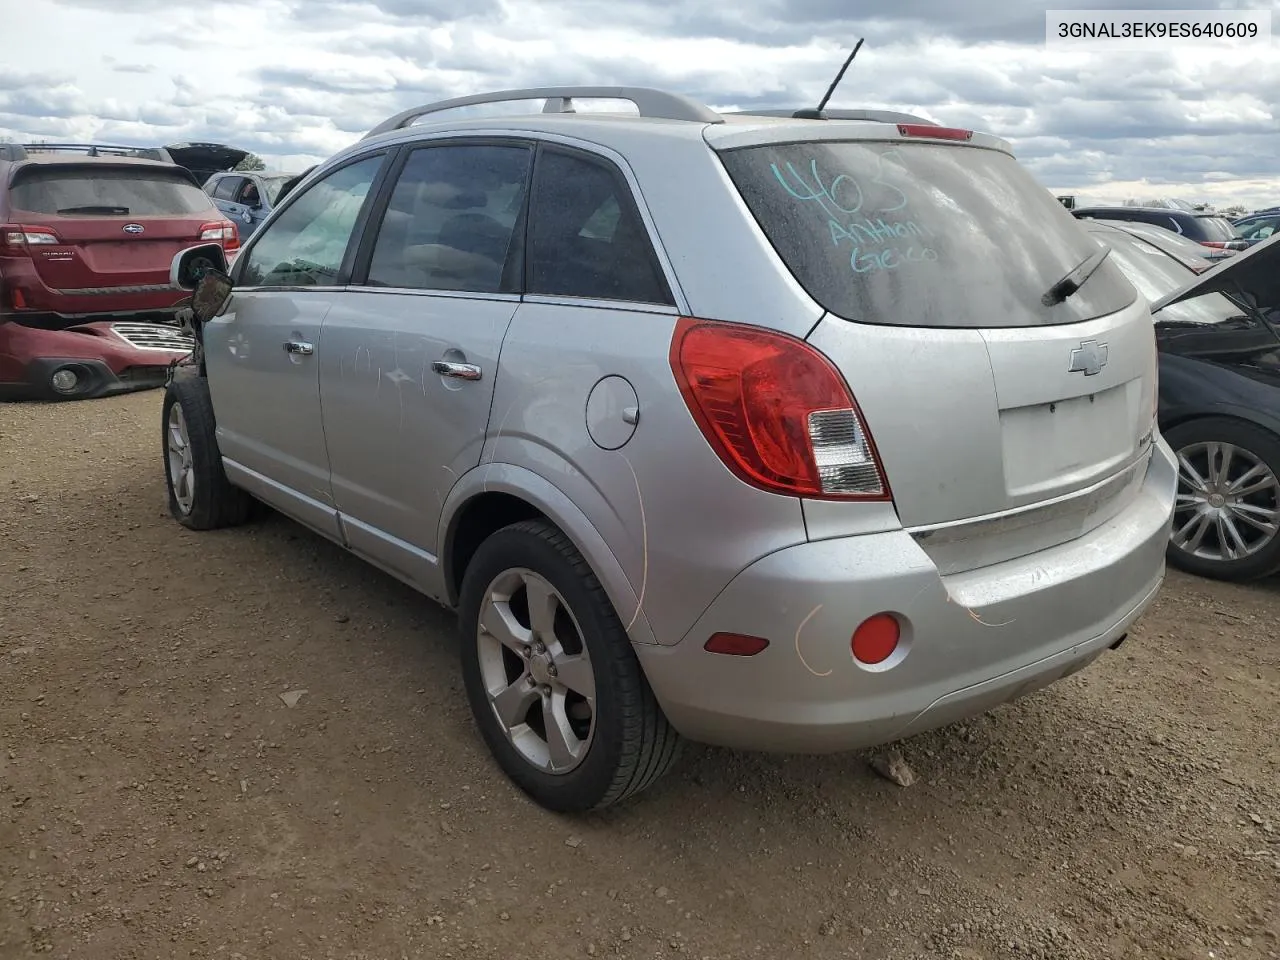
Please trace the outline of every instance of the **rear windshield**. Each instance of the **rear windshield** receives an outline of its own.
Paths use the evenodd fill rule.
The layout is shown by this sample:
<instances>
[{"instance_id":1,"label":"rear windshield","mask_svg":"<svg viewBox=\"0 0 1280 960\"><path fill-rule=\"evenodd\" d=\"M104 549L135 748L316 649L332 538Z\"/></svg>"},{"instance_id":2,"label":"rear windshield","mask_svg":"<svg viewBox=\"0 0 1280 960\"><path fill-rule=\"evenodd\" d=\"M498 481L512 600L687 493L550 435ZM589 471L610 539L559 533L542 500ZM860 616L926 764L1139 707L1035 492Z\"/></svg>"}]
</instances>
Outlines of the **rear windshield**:
<instances>
[{"instance_id":1,"label":"rear windshield","mask_svg":"<svg viewBox=\"0 0 1280 960\"><path fill-rule=\"evenodd\" d=\"M1105 234L1094 234L1095 238L1113 250L1109 259L1115 261L1144 298L1153 302L1186 286L1196 278L1196 274L1173 258L1141 240L1117 231L1109 231ZM1161 323L1218 324L1241 318L1243 311L1220 293L1211 292L1164 307L1154 318Z\"/></svg>"},{"instance_id":2,"label":"rear windshield","mask_svg":"<svg viewBox=\"0 0 1280 960\"><path fill-rule=\"evenodd\" d=\"M9 190L14 209L38 214L74 216L182 216L208 211L213 206L210 198L197 186L178 172L160 169L60 165L52 167L35 167L22 170Z\"/></svg>"},{"instance_id":3,"label":"rear windshield","mask_svg":"<svg viewBox=\"0 0 1280 960\"><path fill-rule=\"evenodd\" d=\"M1204 233L1204 239L1216 241L1226 241L1240 238L1240 235L1232 223L1224 217L1197 217L1196 221Z\"/></svg>"},{"instance_id":4,"label":"rear windshield","mask_svg":"<svg viewBox=\"0 0 1280 960\"><path fill-rule=\"evenodd\" d=\"M1073 216L1013 158L999 151L963 146L862 141L839 141L745 147L721 153L725 167L771 242L795 277L822 307L848 320L917 327L1015 327L1076 322L1115 312L1134 302L1137 294L1115 265L1104 262L1072 297L1051 307L1041 303L1046 291L1098 249Z\"/></svg>"}]
</instances>

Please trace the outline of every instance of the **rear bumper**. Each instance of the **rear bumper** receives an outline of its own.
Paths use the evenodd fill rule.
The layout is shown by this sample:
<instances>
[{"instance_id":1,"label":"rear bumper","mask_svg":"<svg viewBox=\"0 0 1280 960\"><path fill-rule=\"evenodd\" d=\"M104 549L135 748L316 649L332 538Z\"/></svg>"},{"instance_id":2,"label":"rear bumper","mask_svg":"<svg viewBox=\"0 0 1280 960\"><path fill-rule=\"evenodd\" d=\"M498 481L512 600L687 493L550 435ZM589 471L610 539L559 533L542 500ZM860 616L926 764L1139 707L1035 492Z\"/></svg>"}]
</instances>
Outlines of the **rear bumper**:
<instances>
[{"instance_id":1,"label":"rear bumper","mask_svg":"<svg viewBox=\"0 0 1280 960\"><path fill-rule=\"evenodd\" d=\"M1176 465L1166 443L1156 444L1142 486L1125 510L1084 536L1039 553L944 577L906 531L898 531L809 542L767 556L736 576L684 639L673 646L634 645L651 685L673 726L693 740L743 749L817 753L869 747L960 720L1045 686L1084 667L1120 639L1156 595L1161 584L1176 481ZM850 636L862 620L881 611L895 614L904 627L898 650L880 667L861 666L850 655ZM718 656L702 649L707 638L719 630L766 637L771 645L753 657Z\"/></svg>"}]
</instances>

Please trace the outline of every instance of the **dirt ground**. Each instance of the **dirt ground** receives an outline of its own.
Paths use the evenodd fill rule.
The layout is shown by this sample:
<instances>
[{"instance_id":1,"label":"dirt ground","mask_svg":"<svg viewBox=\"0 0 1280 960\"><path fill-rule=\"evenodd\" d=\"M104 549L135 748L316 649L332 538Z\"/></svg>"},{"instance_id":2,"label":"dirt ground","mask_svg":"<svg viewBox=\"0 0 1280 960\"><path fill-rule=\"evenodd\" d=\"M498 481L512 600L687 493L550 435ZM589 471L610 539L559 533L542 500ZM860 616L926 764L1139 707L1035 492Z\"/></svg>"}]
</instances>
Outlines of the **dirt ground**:
<instances>
[{"instance_id":1,"label":"dirt ground","mask_svg":"<svg viewBox=\"0 0 1280 960\"><path fill-rule=\"evenodd\" d=\"M162 480L158 391L61 406L0 406L0 957L400 960L404 958L960 958L1280 958L1280 584L1228 587L1175 574L1124 647L1073 678L976 721L902 743L918 782L904 789L875 775L863 755L791 759L694 748L667 780L621 809L583 819L560 818L530 804L502 778L473 729L460 683L452 618L397 583L279 516L213 535L188 533L167 517ZM292 708L280 696L303 691Z\"/></svg>"}]
</instances>

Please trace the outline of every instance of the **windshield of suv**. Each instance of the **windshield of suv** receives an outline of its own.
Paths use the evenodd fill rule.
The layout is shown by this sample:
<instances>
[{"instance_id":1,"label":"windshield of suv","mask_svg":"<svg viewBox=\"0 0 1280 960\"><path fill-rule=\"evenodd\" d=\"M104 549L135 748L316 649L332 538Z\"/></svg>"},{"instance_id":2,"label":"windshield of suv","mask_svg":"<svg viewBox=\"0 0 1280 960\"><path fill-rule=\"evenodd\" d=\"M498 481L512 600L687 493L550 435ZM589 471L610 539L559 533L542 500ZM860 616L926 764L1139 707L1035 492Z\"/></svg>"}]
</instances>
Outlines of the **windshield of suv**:
<instances>
[{"instance_id":1,"label":"windshield of suv","mask_svg":"<svg viewBox=\"0 0 1280 960\"><path fill-rule=\"evenodd\" d=\"M292 174L264 177L261 178L264 185L268 202L273 205L276 203L281 190L286 182L294 178Z\"/></svg>"},{"instance_id":2,"label":"windshield of suv","mask_svg":"<svg viewBox=\"0 0 1280 960\"><path fill-rule=\"evenodd\" d=\"M1135 292L1118 267L1105 261L1064 302L1048 305L1041 301L1046 291L1097 249L1070 213L1011 156L995 150L965 146L871 141L818 141L737 148L720 153L727 170L770 241L795 277L821 306L848 320L901 326L977 328L1031 326L1082 321L1121 310L1135 301Z\"/></svg>"},{"instance_id":3,"label":"windshield of suv","mask_svg":"<svg viewBox=\"0 0 1280 960\"><path fill-rule=\"evenodd\" d=\"M1195 278L1195 273L1170 256L1139 239L1119 231L1090 233L1099 242L1111 247L1113 260L1117 263L1143 297L1152 302L1185 286ZM1238 320L1247 320L1243 310L1222 294L1212 292L1162 308L1155 316L1156 322L1163 324L1176 323L1217 324Z\"/></svg>"},{"instance_id":4,"label":"windshield of suv","mask_svg":"<svg viewBox=\"0 0 1280 960\"><path fill-rule=\"evenodd\" d=\"M208 195L178 172L159 168L61 164L54 166L33 166L20 169L10 190L11 203L15 209L38 214L73 216L183 216L208 211L214 206Z\"/></svg>"}]
</instances>

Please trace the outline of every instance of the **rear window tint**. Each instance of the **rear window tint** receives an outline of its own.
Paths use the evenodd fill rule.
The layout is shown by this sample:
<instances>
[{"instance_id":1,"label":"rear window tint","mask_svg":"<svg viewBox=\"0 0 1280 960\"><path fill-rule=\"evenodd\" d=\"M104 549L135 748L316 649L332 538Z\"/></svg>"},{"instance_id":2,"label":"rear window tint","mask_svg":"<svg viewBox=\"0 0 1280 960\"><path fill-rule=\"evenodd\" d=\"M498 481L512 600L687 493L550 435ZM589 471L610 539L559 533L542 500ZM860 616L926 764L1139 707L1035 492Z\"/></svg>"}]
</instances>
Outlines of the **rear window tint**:
<instances>
[{"instance_id":1,"label":"rear window tint","mask_svg":"<svg viewBox=\"0 0 1280 960\"><path fill-rule=\"evenodd\" d=\"M1203 231L1205 239L1217 241L1226 241L1240 238L1240 234L1235 227L1229 220L1219 217L1197 217L1196 221Z\"/></svg>"},{"instance_id":2,"label":"rear window tint","mask_svg":"<svg viewBox=\"0 0 1280 960\"><path fill-rule=\"evenodd\" d=\"M212 209L212 202L205 192L179 173L161 169L100 167L96 166L29 167L21 171L9 191L14 209L48 215L85 216L177 216L201 213Z\"/></svg>"},{"instance_id":3,"label":"rear window tint","mask_svg":"<svg viewBox=\"0 0 1280 960\"><path fill-rule=\"evenodd\" d=\"M1133 303L1137 293L1115 265L1104 262L1072 297L1052 307L1041 303L1046 291L1097 249L1090 237L1054 197L1008 154L982 148L873 141L828 141L740 148L722 153L725 167L767 236L794 276L820 305L843 318L861 322L921 327L1015 327L1076 322L1111 313Z\"/></svg>"}]
</instances>

